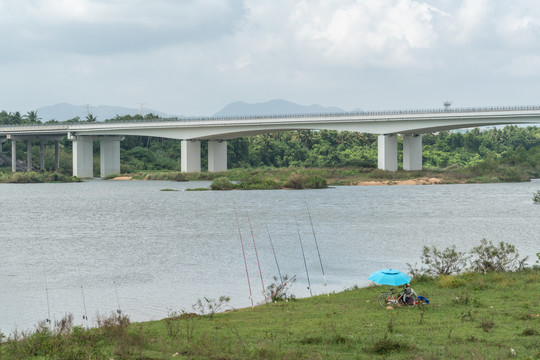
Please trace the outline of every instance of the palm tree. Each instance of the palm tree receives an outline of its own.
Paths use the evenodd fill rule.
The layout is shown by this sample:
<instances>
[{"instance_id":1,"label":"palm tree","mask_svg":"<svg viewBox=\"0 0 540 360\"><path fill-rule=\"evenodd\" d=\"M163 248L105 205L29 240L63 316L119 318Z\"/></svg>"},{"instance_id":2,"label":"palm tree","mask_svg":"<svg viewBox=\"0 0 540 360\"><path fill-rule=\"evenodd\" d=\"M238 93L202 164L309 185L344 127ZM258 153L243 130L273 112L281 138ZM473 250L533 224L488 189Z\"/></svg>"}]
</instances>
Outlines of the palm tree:
<instances>
[{"instance_id":1,"label":"palm tree","mask_svg":"<svg viewBox=\"0 0 540 360\"><path fill-rule=\"evenodd\" d=\"M96 122L97 120L97 118L92 114L88 114L86 117L86 121L89 122Z\"/></svg>"},{"instance_id":2,"label":"palm tree","mask_svg":"<svg viewBox=\"0 0 540 360\"><path fill-rule=\"evenodd\" d=\"M41 119L42 118L38 117L37 111L30 111L25 115L23 116L23 120L24 119L29 123L41 123Z\"/></svg>"}]
</instances>

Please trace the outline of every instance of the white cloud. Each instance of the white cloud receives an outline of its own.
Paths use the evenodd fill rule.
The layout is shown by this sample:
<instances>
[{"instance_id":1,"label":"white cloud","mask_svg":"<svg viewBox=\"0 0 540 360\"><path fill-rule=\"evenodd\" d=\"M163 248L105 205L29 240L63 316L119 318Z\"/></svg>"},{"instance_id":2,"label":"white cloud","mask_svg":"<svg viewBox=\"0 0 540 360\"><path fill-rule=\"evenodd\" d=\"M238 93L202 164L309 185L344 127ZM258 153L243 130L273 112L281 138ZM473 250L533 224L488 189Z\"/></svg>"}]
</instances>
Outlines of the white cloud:
<instances>
[{"instance_id":1,"label":"white cloud","mask_svg":"<svg viewBox=\"0 0 540 360\"><path fill-rule=\"evenodd\" d=\"M141 0L128 1L122 0L39 0L28 1L0 0L0 8L2 12L0 19L0 41L4 46L4 51L11 53L14 59L19 52L23 59L30 48L32 51L93 54L103 55L122 52L138 53L180 43L212 41L234 32L244 18L245 12L242 2L231 0L177 1L163 0L159 1Z\"/></svg>"},{"instance_id":2,"label":"white cloud","mask_svg":"<svg viewBox=\"0 0 540 360\"><path fill-rule=\"evenodd\" d=\"M414 50L429 48L437 38L432 24L433 14L433 8L425 3L411 0L382 0L378 1L345 1L339 6L337 1L301 1L290 19L296 26L296 38L299 45L304 45L311 48L328 59L355 66L382 64L393 66L411 65L415 59Z\"/></svg>"},{"instance_id":3,"label":"white cloud","mask_svg":"<svg viewBox=\"0 0 540 360\"><path fill-rule=\"evenodd\" d=\"M3 49L0 65L4 83L0 91L0 100L18 110L59 102L126 105L144 102L150 107L177 114L210 114L232 101L263 101L275 98L284 98L306 104L317 103L351 108L420 107L450 96L459 104L457 93L468 101L503 98L506 102L521 96L516 103L528 103L525 99L540 91L540 83L531 79L540 76L540 3L534 0L337 0L182 0L0 0L0 41Z\"/></svg>"}]
</instances>

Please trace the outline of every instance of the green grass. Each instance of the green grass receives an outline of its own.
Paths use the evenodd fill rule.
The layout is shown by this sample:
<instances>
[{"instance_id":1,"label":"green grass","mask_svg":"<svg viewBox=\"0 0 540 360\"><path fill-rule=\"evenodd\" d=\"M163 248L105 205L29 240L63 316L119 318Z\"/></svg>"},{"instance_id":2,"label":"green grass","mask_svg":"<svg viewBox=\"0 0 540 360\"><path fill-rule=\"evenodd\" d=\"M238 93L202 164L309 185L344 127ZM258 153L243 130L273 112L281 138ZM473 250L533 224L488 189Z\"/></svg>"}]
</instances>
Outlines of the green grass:
<instances>
[{"instance_id":1,"label":"green grass","mask_svg":"<svg viewBox=\"0 0 540 360\"><path fill-rule=\"evenodd\" d=\"M0 350L1 359L29 358L156 359L429 359L540 359L540 272L530 269L513 273L471 274L413 281L412 286L419 295L425 296L432 302L426 307L389 309L381 308L376 301L379 293L389 287L377 286L350 289L336 294L322 295L295 301L273 303L250 308L203 316L187 313L162 320L128 325L112 316L107 325L89 330L77 329L57 336L54 332L29 335L18 341L3 341Z\"/></svg>"},{"instance_id":2,"label":"green grass","mask_svg":"<svg viewBox=\"0 0 540 360\"><path fill-rule=\"evenodd\" d=\"M346 185L353 185L365 181L378 181L384 183L391 183L395 181L425 178L436 178L441 179L443 183L449 184L462 183L489 183L527 181L531 178L525 172L509 173L509 169L502 166L497 166L478 169L473 167L466 168L455 165L447 168L426 168L420 171L402 171L393 172L376 169L352 167L344 168L274 168L268 167L252 169L231 169L219 172L181 173L173 171L165 172L142 172L134 174L127 174L136 179L158 180L195 181L203 180L210 181L225 177L239 185L234 188L253 189L267 189L287 187L323 188L327 186Z\"/></svg>"},{"instance_id":3,"label":"green grass","mask_svg":"<svg viewBox=\"0 0 540 360\"><path fill-rule=\"evenodd\" d=\"M18 172L14 173L10 172L0 172L0 183L54 183L78 182L82 181L78 178L73 176L67 175L57 172L37 172L32 171L28 172Z\"/></svg>"}]
</instances>

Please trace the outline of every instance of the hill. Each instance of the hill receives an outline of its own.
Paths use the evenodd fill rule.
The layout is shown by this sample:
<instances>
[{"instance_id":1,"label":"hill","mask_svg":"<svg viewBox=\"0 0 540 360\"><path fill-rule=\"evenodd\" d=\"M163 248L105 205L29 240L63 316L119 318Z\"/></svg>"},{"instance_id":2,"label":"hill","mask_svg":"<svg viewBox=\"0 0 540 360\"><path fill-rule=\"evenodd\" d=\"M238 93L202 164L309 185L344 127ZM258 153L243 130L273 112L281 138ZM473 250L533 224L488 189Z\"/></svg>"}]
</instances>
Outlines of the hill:
<instances>
[{"instance_id":1,"label":"hill","mask_svg":"<svg viewBox=\"0 0 540 360\"><path fill-rule=\"evenodd\" d=\"M124 107L104 105L95 106L79 105L74 105L66 103L61 103L54 105L41 107L37 109L38 116L45 122L54 119L62 122L79 116L83 121L89 112L95 116L99 122L100 121L114 118L118 115L131 115L133 116L139 114L139 110ZM162 117L171 117L171 115L152 109L144 109L144 114L152 113Z\"/></svg>"},{"instance_id":2,"label":"hill","mask_svg":"<svg viewBox=\"0 0 540 360\"><path fill-rule=\"evenodd\" d=\"M344 112L343 109L336 107L324 107L316 104L307 106L301 105L281 99L276 99L265 102L250 104L242 101L234 102L226 106L221 110L214 114L214 116L233 116L238 115L242 116L249 115L267 115L290 114L303 114Z\"/></svg>"}]
</instances>

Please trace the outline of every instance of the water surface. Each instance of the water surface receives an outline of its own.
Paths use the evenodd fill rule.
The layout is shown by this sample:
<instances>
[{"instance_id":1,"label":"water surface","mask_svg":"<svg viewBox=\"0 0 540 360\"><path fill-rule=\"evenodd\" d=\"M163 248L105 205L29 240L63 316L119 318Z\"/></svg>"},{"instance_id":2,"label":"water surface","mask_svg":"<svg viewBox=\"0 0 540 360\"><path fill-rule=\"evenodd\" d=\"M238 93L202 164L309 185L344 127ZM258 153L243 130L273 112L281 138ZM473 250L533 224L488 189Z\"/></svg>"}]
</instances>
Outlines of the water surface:
<instances>
[{"instance_id":1,"label":"water surface","mask_svg":"<svg viewBox=\"0 0 540 360\"><path fill-rule=\"evenodd\" d=\"M264 301L253 243L255 239L265 287L278 274L266 228L270 231L282 273L298 277L291 291L300 297L310 296L298 233L303 244L313 292L339 291L356 284L365 286L370 272L389 267L407 271L406 263L418 262L424 245L442 248L455 244L459 250L469 250L484 238L494 242L505 241L516 245L521 255L534 259L539 251L540 207L532 203L532 193L540 189L540 182L508 184L338 187L325 190L281 190L263 191L185 192L185 188L206 187L209 182L115 181L93 181L69 184L0 184L2 222L0 226L0 330L6 333L16 329L32 329L37 322L49 318L59 320L65 313L73 313L77 324L87 325L81 318L86 312L91 326L97 314L107 314L119 308L135 322L163 318L170 311L189 310L199 297L217 298L221 295L230 295L232 307L250 306L249 291L238 228L239 223L246 257L254 302ZM326 288L312 230L316 235L327 284ZM179 192L161 192L165 188L175 188ZM235 207L240 218L237 225ZM311 212L312 229L307 209Z\"/></svg>"}]
</instances>

